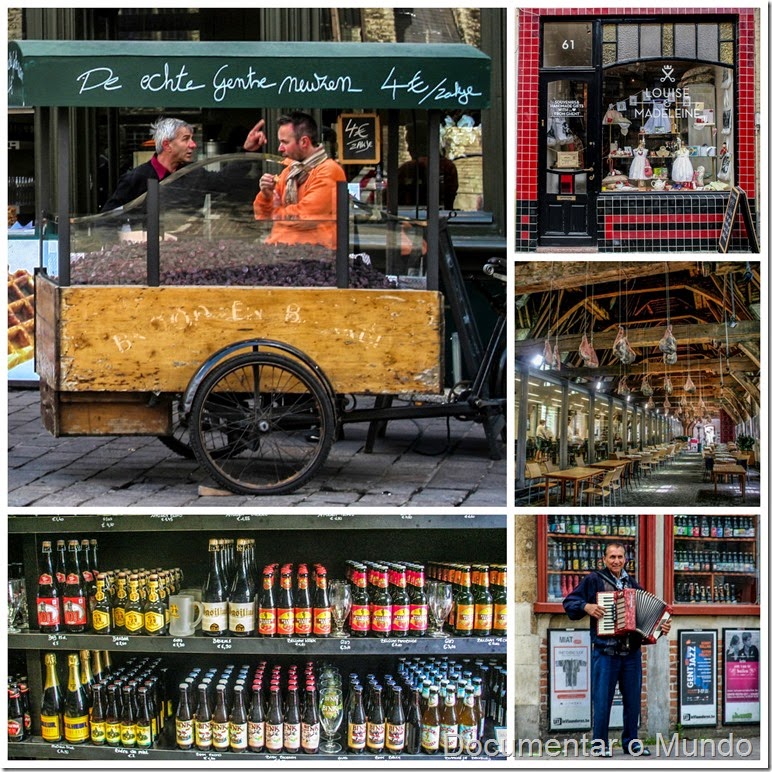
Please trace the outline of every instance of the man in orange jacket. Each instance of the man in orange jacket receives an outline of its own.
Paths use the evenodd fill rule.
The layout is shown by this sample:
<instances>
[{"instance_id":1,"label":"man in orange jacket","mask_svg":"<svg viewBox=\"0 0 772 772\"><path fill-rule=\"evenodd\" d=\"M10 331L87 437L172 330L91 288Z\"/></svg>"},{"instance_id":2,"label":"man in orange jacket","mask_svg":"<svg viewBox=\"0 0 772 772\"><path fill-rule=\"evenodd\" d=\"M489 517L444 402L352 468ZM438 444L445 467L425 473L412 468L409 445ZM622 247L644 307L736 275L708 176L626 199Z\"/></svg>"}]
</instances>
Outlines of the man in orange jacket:
<instances>
[{"instance_id":1,"label":"man in orange jacket","mask_svg":"<svg viewBox=\"0 0 772 772\"><path fill-rule=\"evenodd\" d=\"M286 160L286 166L279 176L265 173L259 181L260 190L253 202L255 218L259 220L271 220L275 223L265 242L291 244L312 243L336 249L336 182L346 182L345 172L339 164L327 156L324 146L319 143L318 127L312 116L301 112L295 112L288 116L282 116L278 122L279 151ZM244 144L246 151L259 150L267 141L262 120L250 132Z\"/></svg>"}]
</instances>

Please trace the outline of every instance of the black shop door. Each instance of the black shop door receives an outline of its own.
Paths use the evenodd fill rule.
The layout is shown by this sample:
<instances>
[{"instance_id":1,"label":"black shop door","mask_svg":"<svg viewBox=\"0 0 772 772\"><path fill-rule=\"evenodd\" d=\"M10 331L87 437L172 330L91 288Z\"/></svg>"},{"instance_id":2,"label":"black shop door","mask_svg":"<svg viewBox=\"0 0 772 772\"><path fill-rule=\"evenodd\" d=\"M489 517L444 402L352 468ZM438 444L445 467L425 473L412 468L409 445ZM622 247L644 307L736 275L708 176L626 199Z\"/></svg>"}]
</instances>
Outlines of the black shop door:
<instances>
[{"instance_id":1,"label":"black shop door","mask_svg":"<svg viewBox=\"0 0 772 772\"><path fill-rule=\"evenodd\" d=\"M539 154L540 246L567 247L593 246L596 242L595 206L601 178L598 151L598 129L600 122L594 74L552 74L541 76L540 87Z\"/></svg>"}]
</instances>

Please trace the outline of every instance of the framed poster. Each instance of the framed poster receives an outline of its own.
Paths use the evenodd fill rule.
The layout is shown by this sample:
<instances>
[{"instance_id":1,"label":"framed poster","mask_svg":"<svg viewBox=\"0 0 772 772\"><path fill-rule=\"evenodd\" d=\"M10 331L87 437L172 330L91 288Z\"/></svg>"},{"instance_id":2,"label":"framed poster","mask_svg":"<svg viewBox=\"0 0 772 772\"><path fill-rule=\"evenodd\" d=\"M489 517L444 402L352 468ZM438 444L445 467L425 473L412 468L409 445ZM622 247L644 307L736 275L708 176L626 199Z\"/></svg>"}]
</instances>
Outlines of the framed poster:
<instances>
[{"instance_id":1,"label":"framed poster","mask_svg":"<svg viewBox=\"0 0 772 772\"><path fill-rule=\"evenodd\" d=\"M548 631L549 697L549 727L551 731L561 731L591 728L591 690L590 685L591 651L590 630L562 630L552 629Z\"/></svg>"},{"instance_id":2,"label":"framed poster","mask_svg":"<svg viewBox=\"0 0 772 772\"><path fill-rule=\"evenodd\" d=\"M759 661L760 643L760 629L722 628L723 653L723 724L760 724L760 665Z\"/></svg>"},{"instance_id":3,"label":"framed poster","mask_svg":"<svg viewBox=\"0 0 772 772\"><path fill-rule=\"evenodd\" d=\"M678 632L678 696L679 722L684 726L717 726L716 656L717 630L703 630L695 631L683 630Z\"/></svg>"}]
</instances>

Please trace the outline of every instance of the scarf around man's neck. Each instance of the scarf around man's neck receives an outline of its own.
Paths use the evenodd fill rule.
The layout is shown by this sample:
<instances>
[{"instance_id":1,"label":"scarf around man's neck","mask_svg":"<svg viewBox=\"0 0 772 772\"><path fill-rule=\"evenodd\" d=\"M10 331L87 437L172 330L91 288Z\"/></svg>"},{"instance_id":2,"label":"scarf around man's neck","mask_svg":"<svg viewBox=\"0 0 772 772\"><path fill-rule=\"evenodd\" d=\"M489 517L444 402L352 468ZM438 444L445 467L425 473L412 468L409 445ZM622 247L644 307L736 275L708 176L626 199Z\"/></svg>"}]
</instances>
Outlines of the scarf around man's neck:
<instances>
[{"instance_id":1,"label":"scarf around man's neck","mask_svg":"<svg viewBox=\"0 0 772 772\"><path fill-rule=\"evenodd\" d=\"M323 144L303 161L293 161L290 167L290 171L287 177L284 198L284 205L296 204L298 200L298 186L302 184L307 178L311 170L327 159L327 154Z\"/></svg>"}]
</instances>

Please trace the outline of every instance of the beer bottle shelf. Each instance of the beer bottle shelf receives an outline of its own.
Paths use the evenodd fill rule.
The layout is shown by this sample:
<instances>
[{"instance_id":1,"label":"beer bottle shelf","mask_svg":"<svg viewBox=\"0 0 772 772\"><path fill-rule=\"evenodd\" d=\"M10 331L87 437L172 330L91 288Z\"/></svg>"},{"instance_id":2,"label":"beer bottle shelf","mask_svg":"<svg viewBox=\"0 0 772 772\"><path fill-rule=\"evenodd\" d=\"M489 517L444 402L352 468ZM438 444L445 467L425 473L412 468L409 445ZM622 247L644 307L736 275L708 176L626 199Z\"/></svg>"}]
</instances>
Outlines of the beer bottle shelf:
<instances>
[{"instance_id":1,"label":"beer bottle shelf","mask_svg":"<svg viewBox=\"0 0 772 772\"><path fill-rule=\"evenodd\" d=\"M124 515L13 515L8 517L8 551L23 564L29 608L34 620L40 541L69 534L98 537L101 569L119 565L142 565L148 561L182 566L185 577L182 588L201 586L206 574L207 539L219 533L257 536L257 562L280 559L296 563L310 559L323 562L332 578L343 577L346 561L354 557L396 562L409 559L425 562L506 563L506 515L346 515L238 514ZM224 753L178 750L167 737L167 745L143 749L44 742L40 736L39 695L43 692L42 651L67 653L81 649L110 650L114 661L144 654L167 657L174 668L194 657L209 662L222 662L231 657L252 660L263 658L286 664L301 658L332 661L343 671L376 668L403 657L480 657L506 666L506 637L341 638L274 638L196 635L187 637L97 634L92 632L47 634L32 630L7 635L9 657L25 661L32 703L32 737L9 747L10 758L117 761L121 759L188 762L205 761L308 760L308 756ZM344 751L336 755L314 754L314 760L402 758L385 755L349 755ZM430 760L442 756L418 756Z\"/></svg>"}]
</instances>

